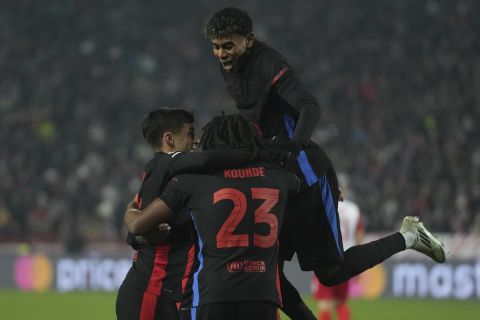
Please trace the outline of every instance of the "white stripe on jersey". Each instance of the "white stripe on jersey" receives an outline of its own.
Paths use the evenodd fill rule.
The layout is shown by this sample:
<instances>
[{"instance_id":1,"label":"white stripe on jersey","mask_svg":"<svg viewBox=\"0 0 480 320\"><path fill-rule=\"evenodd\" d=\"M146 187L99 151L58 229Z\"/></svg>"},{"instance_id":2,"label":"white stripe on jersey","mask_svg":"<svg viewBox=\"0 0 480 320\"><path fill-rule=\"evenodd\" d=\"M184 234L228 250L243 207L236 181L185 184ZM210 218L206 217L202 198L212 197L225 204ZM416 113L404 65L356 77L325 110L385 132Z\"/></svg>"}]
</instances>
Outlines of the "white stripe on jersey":
<instances>
[{"instance_id":1,"label":"white stripe on jersey","mask_svg":"<svg viewBox=\"0 0 480 320\"><path fill-rule=\"evenodd\" d=\"M183 153L181 152L175 152L171 151L173 152L168 152L169 156L170 154L173 159L176 155Z\"/></svg>"}]
</instances>

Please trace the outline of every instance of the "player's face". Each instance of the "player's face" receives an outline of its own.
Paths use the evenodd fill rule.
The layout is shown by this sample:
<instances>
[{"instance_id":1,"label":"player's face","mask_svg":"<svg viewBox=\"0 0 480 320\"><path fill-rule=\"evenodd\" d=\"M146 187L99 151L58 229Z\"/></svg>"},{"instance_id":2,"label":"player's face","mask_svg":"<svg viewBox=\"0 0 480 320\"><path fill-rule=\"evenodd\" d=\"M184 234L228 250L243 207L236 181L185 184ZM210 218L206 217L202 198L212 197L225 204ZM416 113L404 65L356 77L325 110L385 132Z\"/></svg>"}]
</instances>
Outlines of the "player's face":
<instances>
[{"instance_id":1,"label":"player's face","mask_svg":"<svg viewBox=\"0 0 480 320\"><path fill-rule=\"evenodd\" d=\"M174 135L174 145L175 151L186 152L187 152L191 151L194 145L195 137L193 124L191 123L184 123L179 133Z\"/></svg>"},{"instance_id":2,"label":"player's face","mask_svg":"<svg viewBox=\"0 0 480 320\"><path fill-rule=\"evenodd\" d=\"M246 53L247 49L253 45L254 39L253 34L248 34L247 36L235 35L223 38L215 38L211 39L212 46L213 50L213 54L218 58L223 68L228 72L235 71L238 66L239 57Z\"/></svg>"}]
</instances>

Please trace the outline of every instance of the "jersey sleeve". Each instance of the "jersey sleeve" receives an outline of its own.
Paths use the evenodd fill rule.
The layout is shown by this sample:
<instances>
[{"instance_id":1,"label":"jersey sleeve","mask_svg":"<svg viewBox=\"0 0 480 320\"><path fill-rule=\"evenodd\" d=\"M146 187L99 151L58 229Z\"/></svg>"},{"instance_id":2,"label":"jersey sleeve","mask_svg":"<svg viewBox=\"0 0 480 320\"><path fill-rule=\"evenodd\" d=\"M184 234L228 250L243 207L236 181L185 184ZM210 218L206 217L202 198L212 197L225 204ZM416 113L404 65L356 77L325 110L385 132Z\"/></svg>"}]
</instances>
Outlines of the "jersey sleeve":
<instances>
[{"instance_id":1,"label":"jersey sleeve","mask_svg":"<svg viewBox=\"0 0 480 320\"><path fill-rule=\"evenodd\" d=\"M172 180L168 183L160 197L174 213L179 212L181 208L185 207L187 205L189 198L191 194L191 187L194 183L190 176L180 175L180 176L172 178Z\"/></svg>"},{"instance_id":2,"label":"jersey sleeve","mask_svg":"<svg viewBox=\"0 0 480 320\"><path fill-rule=\"evenodd\" d=\"M262 61L260 73L262 81L267 91L272 90L285 101L288 103L296 114L298 119L292 139L301 143L308 143L320 116L320 109L315 98L311 93L299 79L291 68L281 56L278 57L266 55Z\"/></svg>"},{"instance_id":3,"label":"jersey sleeve","mask_svg":"<svg viewBox=\"0 0 480 320\"><path fill-rule=\"evenodd\" d=\"M172 154L172 161L169 170L169 174L172 176L189 173L201 173L203 172L240 166L247 164L253 161L255 157L248 150L225 149L220 150L214 150L202 152L196 152L176 153Z\"/></svg>"}]
</instances>

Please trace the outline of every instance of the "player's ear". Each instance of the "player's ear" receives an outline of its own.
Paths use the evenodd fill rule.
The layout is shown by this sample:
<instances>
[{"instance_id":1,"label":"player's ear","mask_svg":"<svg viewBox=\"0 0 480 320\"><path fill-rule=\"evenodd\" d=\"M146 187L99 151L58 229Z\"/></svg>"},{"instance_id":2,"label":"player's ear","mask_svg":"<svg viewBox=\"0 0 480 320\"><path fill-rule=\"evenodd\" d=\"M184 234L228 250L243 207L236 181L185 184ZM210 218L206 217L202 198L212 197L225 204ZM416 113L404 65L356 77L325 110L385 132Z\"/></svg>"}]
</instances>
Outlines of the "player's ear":
<instances>
[{"instance_id":1,"label":"player's ear","mask_svg":"<svg viewBox=\"0 0 480 320\"><path fill-rule=\"evenodd\" d=\"M248 48L252 47L252 46L254 42L255 38L253 33L249 33L248 35L247 33L246 40L246 48Z\"/></svg>"},{"instance_id":2,"label":"player's ear","mask_svg":"<svg viewBox=\"0 0 480 320\"><path fill-rule=\"evenodd\" d=\"M173 149L175 146L175 141L173 133L169 131L168 131L164 133L163 138L163 144Z\"/></svg>"}]
</instances>

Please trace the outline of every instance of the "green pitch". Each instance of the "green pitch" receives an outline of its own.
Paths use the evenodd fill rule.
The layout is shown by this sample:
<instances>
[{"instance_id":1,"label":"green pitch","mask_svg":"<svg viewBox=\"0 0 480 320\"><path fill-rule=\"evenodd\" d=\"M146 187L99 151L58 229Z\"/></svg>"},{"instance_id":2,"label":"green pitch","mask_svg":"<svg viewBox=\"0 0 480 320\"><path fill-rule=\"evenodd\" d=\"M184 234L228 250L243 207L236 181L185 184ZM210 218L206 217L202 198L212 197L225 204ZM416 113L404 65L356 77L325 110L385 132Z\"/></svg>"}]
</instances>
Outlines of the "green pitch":
<instances>
[{"instance_id":1,"label":"green pitch","mask_svg":"<svg viewBox=\"0 0 480 320\"><path fill-rule=\"evenodd\" d=\"M109 293L80 292L64 294L56 293L26 293L15 291L0 291L0 318L8 320L58 320L62 319L77 320L115 320L115 294ZM480 313L480 302L476 300L465 301L439 300L383 299L379 300L351 300L352 320L464 320L478 320ZM313 301L307 297L308 305L313 306ZM281 319L288 319L286 316Z\"/></svg>"}]
</instances>

